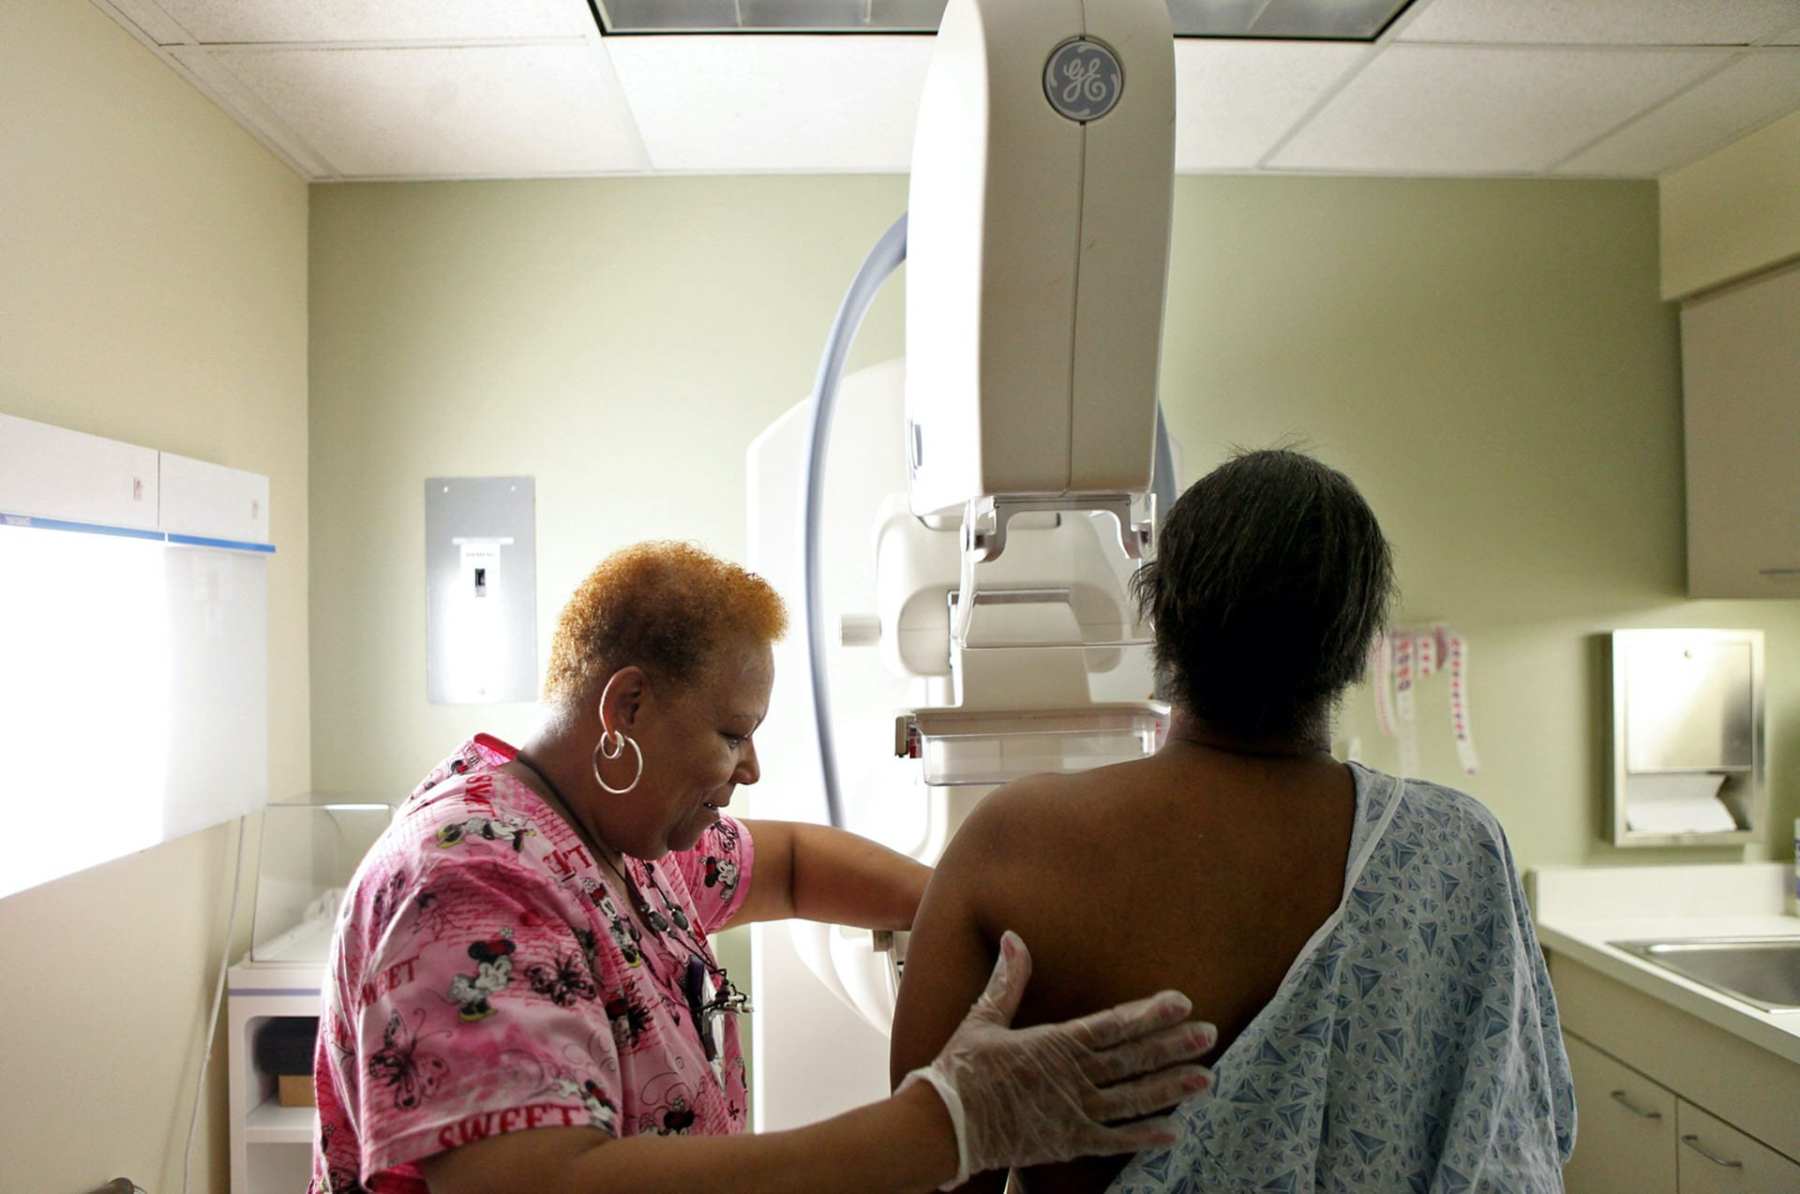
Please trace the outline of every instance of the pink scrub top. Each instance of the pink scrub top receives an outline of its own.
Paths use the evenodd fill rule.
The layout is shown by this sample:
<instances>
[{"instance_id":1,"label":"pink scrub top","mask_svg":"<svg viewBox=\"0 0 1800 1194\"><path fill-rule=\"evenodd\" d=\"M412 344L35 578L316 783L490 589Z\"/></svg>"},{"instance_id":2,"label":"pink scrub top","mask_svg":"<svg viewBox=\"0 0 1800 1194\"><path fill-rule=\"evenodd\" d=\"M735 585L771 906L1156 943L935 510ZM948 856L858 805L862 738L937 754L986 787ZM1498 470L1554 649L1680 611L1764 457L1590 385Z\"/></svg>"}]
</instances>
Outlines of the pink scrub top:
<instances>
[{"instance_id":1,"label":"pink scrub top","mask_svg":"<svg viewBox=\"0 0 1800 1194\"><path fill-rule=\"evenodd\" d=\"M480 734L423 779L361 864L344 898L330 956L314 1067L319 1127L313 1155L311 1194L425 1192L418 1160L493 1135L541 1127L592 1126L610 1135L737 1134L745 1130L747 1101L736 1016L717 1011L692 1015L691 981L705 977L700 1007L715 1002L720 973L706 937L737 912L749 886L754 850L745 826L727 816L708 829L692 850L622 863L662 931L647 930L633 912L630 889L531 788L498 769L517 754L512 746ZM711 1060L700 1032L712 1036Z\"/></svg>"}]
</instances>

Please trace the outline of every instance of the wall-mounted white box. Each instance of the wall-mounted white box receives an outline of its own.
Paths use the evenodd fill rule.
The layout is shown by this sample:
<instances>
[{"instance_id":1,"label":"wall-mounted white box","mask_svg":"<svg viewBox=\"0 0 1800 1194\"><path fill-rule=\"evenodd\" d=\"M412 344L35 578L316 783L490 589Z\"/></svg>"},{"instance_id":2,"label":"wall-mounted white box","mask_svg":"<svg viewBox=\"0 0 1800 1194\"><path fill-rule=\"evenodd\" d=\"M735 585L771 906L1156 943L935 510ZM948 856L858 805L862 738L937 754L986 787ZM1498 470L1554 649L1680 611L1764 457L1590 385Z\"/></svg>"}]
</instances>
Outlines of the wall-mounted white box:
<instances>
[{"instance_id":1,"label":"wall-mounted white box","mask_svg":"<svg viewBox=\"0 0 1800 1194\"><path fill-rule=\"evenodd\" d=\"M0 513L148 531L156 530L159 510L158 451L8 415L0 414Z\"/></svg>"},{"instance_id":2,"label":"wall-mounted white box","mask_svg":"<svg viewBox=\"0 0 1800 1194\"><path fill-rule=\"evenodd\" d=\"M235 542L263 544L269 542L269 479L263 476L169 453L160 453L160 530L173 534Z\"/></svg>"}]
</instances>

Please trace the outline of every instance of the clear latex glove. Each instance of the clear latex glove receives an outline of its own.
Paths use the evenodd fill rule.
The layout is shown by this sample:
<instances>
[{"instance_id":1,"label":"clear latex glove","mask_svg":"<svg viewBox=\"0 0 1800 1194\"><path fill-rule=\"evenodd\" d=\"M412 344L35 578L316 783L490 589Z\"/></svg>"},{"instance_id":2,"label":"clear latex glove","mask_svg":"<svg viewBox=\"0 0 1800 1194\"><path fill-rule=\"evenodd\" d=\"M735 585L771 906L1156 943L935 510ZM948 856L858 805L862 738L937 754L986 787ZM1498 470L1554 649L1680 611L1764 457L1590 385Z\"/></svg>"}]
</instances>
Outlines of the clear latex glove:
<instances>
[{"instance_id":1,"label":"clear latex glove","mask_svg":"<svg viewBox=\"0 0 1800 1194\"><path fill-rule=\"evenodd\" d=\"M1083 1156L1125 1153L1172 1144L1175 1138L1169 1117L1108 1126L1170 1107L1211 1086L1211 1072L1193 1062L1213 1046L1217 1031L1211 1024L1185 1023L1192 1002L1173 990L1069 1021L1023 1029L1009 1028L1031 973L1031 960L1020 937L1009 931L1002 937L1000 955L988 987L933 1062L906 1075L899 1090L919 1080L930 1084L944 1101L956 1132L960 1172L943 1190L963 1184L973 1174L987 1170L1061 1162Z\"/></svg>"}]
</instances>

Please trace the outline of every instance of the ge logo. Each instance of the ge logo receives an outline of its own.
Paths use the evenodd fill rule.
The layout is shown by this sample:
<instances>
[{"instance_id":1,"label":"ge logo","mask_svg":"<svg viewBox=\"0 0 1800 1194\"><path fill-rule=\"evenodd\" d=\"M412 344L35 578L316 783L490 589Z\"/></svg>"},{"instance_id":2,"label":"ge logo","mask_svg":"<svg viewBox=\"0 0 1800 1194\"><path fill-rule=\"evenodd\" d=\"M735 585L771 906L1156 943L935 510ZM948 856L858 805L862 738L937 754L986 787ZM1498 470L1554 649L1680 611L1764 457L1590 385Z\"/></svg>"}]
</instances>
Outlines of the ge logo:
<instances>
[{"instance_id":1,"label":"ge logo","mask_svg":"<svg viewBox=\"0 0 1800 1194\"><path fill-rule=\"evenodd\" d=\"M1122 66L1112 51L1100 43L1084 39L1075 39L1062 44L1050 56L1044 75L1045 93L1052 107L1063 116L1076 122L1088 122L1100 119L1109 113L1116 104L1122 92L1123 74Z\"/></svg>"}]
</instances>

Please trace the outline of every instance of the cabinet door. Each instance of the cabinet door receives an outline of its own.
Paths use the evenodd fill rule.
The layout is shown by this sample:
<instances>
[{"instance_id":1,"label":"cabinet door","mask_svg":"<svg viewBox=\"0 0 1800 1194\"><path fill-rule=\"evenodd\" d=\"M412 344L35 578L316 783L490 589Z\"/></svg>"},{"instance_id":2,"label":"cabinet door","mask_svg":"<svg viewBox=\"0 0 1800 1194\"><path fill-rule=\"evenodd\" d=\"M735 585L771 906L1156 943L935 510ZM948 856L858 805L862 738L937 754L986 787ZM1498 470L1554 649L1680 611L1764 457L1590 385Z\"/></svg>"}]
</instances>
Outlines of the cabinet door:
<instances>
[{"instance_id":1,"label":"cabinet door","mask_svg":"<svg viewBox=\"0 0 1800 1194\"><path fill-rule=\"evenodd\" d=\"M1678 1116L1680 1194L1800 1194L1800 1165L1685 1101L1679 1101Z\"/></svg>"},{"instance_id":2,"label":"cabinet door","mask_svg":"<svg viewBox=\"0 0 1800 1194\"><path fill-rule=\"evenodd\" d=\"M1617 1194L1626 1190L1639 1194L1676 1194L1676 1097L1669 1091L1575 1037L1564 1036L1575 1084L1578 1109L1576 1148L1564 1175L1568 1194Z\"/></svg>"},{"instance_id":3,"label":"cabinet door","mask_svg":"<svg viewBox=\"0 0 1800 1194\"><path fill-rule=\"evenodd\" d=\"M1800 595L1800 266L1793 266L1684 304L1681 316L1688 528L1689 594L1696 597L1775 597Z\"/></svg>"}]
</instances>

